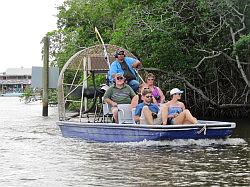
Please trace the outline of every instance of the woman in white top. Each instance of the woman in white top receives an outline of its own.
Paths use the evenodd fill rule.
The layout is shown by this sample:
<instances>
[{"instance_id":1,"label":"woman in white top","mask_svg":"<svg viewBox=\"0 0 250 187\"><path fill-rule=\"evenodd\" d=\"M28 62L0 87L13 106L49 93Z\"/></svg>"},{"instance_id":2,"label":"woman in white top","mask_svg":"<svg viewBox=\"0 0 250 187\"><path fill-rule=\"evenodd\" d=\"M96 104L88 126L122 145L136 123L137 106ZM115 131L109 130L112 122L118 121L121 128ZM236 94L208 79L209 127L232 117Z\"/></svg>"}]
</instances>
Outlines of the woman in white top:
<instances>
[{"instance_id":1,"label":"woman in white top","mask_svg":"<svg viewBox=\"0 0 250 187\"><path fill-rule=\"evenodd\" d=\"M171 100L166 103L162 108L162 117L163 125L170 124L174 125L179 124L195 124L197 123L197 119L194 117L192 115L188 109L185 109L185 107L184 103L180 102L182 91L177 88L173 88L170 92Z\"/></svg>"}]
</instances>

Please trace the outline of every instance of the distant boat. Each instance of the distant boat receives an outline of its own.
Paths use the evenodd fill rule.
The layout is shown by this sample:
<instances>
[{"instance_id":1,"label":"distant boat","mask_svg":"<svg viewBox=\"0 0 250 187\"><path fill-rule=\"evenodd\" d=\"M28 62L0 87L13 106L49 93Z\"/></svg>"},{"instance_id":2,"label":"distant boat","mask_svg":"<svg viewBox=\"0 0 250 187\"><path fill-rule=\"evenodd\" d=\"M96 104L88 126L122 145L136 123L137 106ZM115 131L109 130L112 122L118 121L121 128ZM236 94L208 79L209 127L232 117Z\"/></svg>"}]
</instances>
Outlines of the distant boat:
<instances>
[{"instance_id":1,"label":"distant boat","mask_svg":"<svg viewBox=\"0 0 250 187\"><path fill-rule=\"evenodd\" d=\"M19 97L23 95L25 93L13 92L11 93L7 93L1 94L1 96L6 97Z\"/></svg>"}]
</instances>

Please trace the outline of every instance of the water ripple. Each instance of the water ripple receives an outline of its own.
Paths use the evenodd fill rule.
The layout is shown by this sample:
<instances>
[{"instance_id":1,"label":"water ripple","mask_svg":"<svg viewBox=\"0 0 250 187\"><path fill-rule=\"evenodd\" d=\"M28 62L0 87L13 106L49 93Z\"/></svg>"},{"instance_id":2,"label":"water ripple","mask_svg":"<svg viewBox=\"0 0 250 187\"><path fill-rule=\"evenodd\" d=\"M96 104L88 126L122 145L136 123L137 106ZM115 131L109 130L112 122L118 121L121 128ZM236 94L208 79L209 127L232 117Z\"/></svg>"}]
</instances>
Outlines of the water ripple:
<instances>
[{"instance_id":1,"label":"water ripple","mask_svg":"<svg viewBox=\"0 0 250 187\"><path fill-rule=\"evenodd\" d=\"M0 174L0 187L39 186L120 186L249 186L250 182L249 160L250 150L249 144L250 138L245 135L241 137L239 131L236 137L229 138L225 140L180 140L156 142L157 141L148 141L133 143L90 143L77 139L63 138L55 123L57 120L56 108L49 108L49 117L41 117L41 113L42 107L40 103L28 105L19 102L18 98L0 98L0 163L1 167Z\"/></svg>"}]
</instances>

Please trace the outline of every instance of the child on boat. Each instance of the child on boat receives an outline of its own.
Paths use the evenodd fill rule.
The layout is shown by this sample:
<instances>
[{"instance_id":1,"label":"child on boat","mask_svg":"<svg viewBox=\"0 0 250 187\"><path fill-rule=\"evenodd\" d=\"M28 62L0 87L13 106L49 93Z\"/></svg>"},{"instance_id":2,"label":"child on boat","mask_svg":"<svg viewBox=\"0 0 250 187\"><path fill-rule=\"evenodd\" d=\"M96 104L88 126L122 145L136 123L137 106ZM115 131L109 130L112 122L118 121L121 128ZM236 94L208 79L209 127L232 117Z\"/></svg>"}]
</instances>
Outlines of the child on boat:
<instances>
[{"instance_id":1,"label":"child on boat","mask_svg":"<svg viewBox=\"0 0 250 187\"><path fill-rule=\"evenodd\" d=\"M134 118L135 122L139 122L141 124L146 124L151 125L155 124L156 125L160 125L161 123L161 114L158 105L154 104L152 100L153 96L152 95L152 91L149 89L143 89L142 92L142 96L143 102L137 105L135 110L135 114Z\"/></svg>"},{"instance_id":2,"label":"child on boat","mask_svg":"<svg viewBox=\"0 0 250 187\"><path fill-rule=\"evenodd\" d=\"M145 82L146 85L144 86L147 86L152 92L152 94L154 98L158 104L159 105L164 103L165 101L165 97L161 89L158 87L154 85L155 81L155 75L152 73L148 73L145 78L146 78L145 80L146 84Z\"/></svg>"},{"instance_id":3,"label":"child on boat","mask_svg":"<svg viewBox=\"0 0 250 187\"><path fill-rule=\"evenodd\" d=\"M148 89L150 88L146 85L148 84L143 83L141 85L140 83L139 89L137 95L132 98L131 104L130 106L132 110L134 110L138 104L142 103L143 101L142 96L142 92L144 89ZM157 100L153 97L152 100L153 98L153 103L154 103L158 105L158 104ZM153 91L152 94L153 95Z\"/></svg>"}]
</instances>

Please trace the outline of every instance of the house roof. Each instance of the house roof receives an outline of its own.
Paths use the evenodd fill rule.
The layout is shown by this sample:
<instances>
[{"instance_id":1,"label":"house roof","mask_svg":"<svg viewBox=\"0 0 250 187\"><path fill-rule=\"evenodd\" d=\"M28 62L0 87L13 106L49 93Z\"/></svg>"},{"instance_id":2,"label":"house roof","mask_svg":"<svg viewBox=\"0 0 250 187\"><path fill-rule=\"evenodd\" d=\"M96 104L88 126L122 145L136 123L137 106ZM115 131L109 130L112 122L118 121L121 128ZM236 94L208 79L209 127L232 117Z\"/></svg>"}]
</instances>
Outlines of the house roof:
<instances>
[{"instance_id":1,"label":"house roof","mask_svg":"<svg viewBox=\"0 0 250 187\"><path fill-rule=\"evenodd\" d=\"M0 85L8 85L23 84L30 85L31 84L31 80L29 79L24 79L20 80L14 79L16 80L0 80Z\"/></svg>"},{"instance_id":2,"label":"house roof","mask_svg":"<svg viewBox=\"0 0 250 187\"><path fill-rule=\"evenodd\" d=\"M11 76L18 75L16 76L26 75L30 75L30 77L32 73L32 69L30 68L26 68L20 67L22 68L8 68L5 73L5 75L9 76L13 75Z\"/></svg>"}]
</instances>

